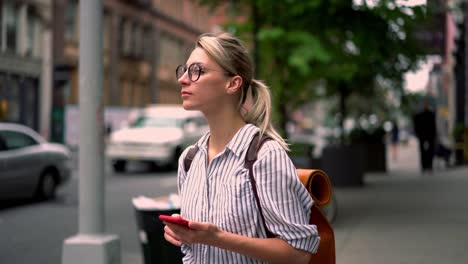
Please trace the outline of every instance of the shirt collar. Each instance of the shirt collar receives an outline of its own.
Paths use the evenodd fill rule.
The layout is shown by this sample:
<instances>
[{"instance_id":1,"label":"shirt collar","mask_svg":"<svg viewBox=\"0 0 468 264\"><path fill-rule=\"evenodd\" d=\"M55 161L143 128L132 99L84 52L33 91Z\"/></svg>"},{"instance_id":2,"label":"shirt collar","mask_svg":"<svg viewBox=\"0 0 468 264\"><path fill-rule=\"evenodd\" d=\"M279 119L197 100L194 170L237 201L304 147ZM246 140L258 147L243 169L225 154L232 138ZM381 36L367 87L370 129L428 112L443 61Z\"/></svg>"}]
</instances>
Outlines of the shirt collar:
<instances>
[{"instance_id":1,"label":"shirt collar","mask_svg":"<svg viewBox=\"0 0 468 264\"><path fill-rule=\"evenodd\" d=\"M228 149L232 151L236 156L240 156L243 151L249 146L254 136L259 130L257 127L252 124L246 124L237 132L231 140L226 147Z\"/></svg>"},{"instance_id":2,"label":"shirt collar","mask_svg":"<svg viewBox=\"0 0 468 264\"><path fill-rule=\"evenodd\" d=\"M225 148L233 152L236 156L240 156L245 149L249 146L254 136L259 130L259 128L252 124L246 124L236 132L236 133ZM210 132L207 132L198 142L198 146L206 151L208 142L210 136Z\"/></svg>"}]
</instances>

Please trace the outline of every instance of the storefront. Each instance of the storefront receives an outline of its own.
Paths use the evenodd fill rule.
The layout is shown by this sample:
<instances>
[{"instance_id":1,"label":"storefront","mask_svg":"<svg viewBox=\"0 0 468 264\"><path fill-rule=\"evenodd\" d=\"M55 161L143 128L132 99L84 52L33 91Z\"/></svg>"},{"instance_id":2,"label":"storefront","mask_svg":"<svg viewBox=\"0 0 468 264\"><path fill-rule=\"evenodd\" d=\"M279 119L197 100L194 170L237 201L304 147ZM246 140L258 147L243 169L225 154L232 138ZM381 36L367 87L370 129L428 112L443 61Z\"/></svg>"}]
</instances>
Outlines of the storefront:
<instances>
[{"instance_id":1,"label":"storefront","mask_svg":"<svg viewBox=\"0 0 468 264\"><path fill-rule=\"evenodd\" d=\"M38 127L39 108L38 101L39 96L38 92L39 82L39 78L24 75L5 72L0 71L0 122L9 122L20 123L28 126L37 131Z\"/></svg>"}]
</instances>

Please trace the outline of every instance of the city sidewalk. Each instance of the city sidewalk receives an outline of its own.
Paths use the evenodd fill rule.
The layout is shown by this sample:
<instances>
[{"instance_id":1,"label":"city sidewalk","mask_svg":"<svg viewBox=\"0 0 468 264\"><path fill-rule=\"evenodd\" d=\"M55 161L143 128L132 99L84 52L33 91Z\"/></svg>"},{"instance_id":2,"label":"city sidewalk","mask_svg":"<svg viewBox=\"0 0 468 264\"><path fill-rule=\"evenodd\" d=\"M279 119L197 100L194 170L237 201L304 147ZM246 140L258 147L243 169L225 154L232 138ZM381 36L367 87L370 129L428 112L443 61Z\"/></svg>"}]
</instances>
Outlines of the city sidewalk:
<instances>
[{"instance_id":1,"label":"city sidewalk","mask_svg":"<svg viewBox=\"0 0 468 264\"><path fill-rule=\"evenodd\" d=\"M468 166L457 167L445 169L439 168L430 175L422 175L419 171L419 160L417 150L417 143L413 138L408 145L400 147L397 161L388 161L388 173L380 173L366 174L364 187L353 188L335 188L338 202L338 216L333 225L335 232L337 260L337 264L382 264L409 263L413 264L424 263L468 263Z\"/></svg>"}]
</instances>

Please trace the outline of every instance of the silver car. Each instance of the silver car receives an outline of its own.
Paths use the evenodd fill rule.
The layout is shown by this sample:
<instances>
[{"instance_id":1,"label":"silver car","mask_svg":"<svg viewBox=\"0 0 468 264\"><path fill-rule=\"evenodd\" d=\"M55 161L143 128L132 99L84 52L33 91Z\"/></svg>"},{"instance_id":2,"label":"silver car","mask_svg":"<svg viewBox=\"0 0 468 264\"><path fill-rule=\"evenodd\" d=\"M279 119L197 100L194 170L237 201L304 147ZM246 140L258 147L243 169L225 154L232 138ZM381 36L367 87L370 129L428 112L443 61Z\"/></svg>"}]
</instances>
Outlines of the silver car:
<instances>
[{"instance_id":1,"label":"silver car","mask_svg":"<svg viewBox=\"0 0 468 264\"><path fill-rule=\"evenodd\" d=\"M36 197L42 199L49 199L55 196L56 188L68 180L71 174L71 155L69 149L63 145L48 142L33 130L23 125L8 123L0 123L0 199L6 199L24 197Z\"/></svg>"}]
</instances>

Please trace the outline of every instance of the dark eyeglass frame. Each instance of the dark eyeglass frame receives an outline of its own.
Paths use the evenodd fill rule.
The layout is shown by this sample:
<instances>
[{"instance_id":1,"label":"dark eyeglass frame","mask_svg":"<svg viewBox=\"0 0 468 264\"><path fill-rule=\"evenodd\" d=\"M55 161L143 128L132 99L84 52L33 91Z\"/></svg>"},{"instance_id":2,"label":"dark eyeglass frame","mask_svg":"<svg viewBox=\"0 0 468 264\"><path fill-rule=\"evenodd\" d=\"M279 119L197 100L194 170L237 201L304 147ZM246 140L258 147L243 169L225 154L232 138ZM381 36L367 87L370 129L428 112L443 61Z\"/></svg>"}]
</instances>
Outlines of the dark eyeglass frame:
<instances>
[{"instance_id":1,"label":"dark eyeglass frame","mask_svg":"<svg viewBox=\"0 0 468 264\"><path fill-rule=\"evenodd\" d=\"M224 72L225 74L229 74L226 72L207 68L203 66L199 63L192 63L192 64L187 67L187 66L182 64L177 66L176 71L176 76L177 80L180 79L188 70L189 79L193 82L195 82L199 80L200 76L208 71L213 71Z\"/></svg>"}]
</instances>

